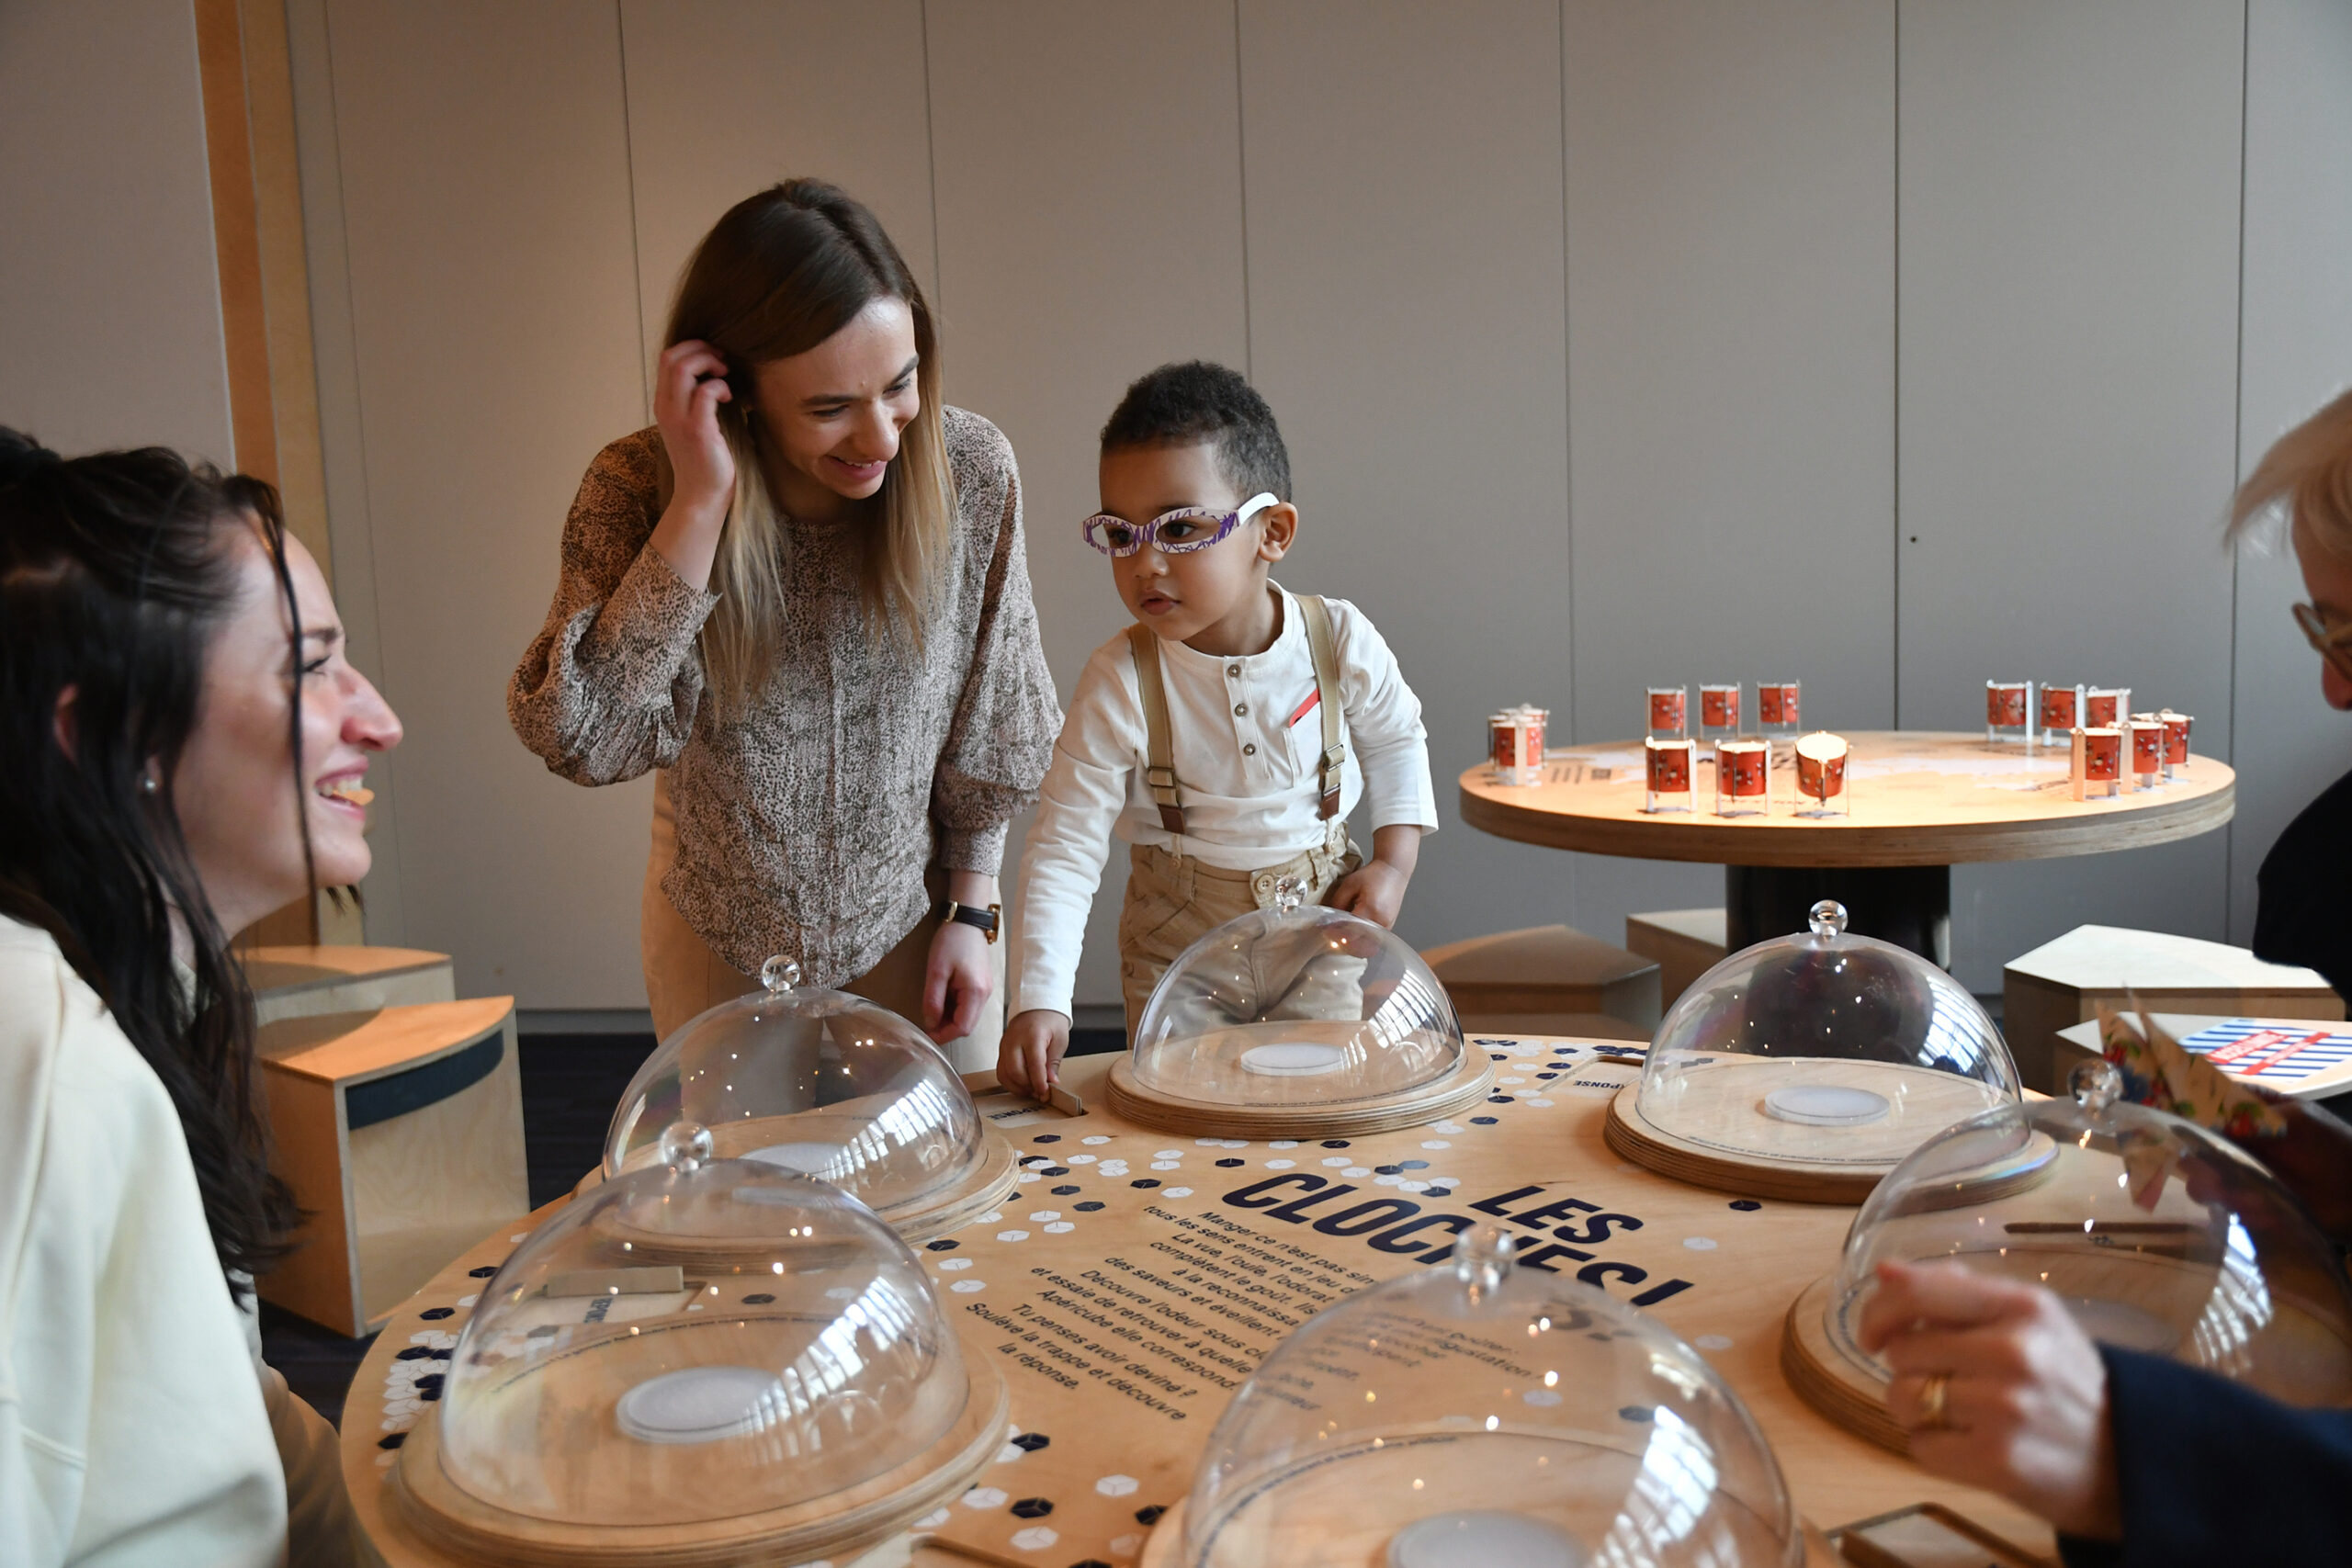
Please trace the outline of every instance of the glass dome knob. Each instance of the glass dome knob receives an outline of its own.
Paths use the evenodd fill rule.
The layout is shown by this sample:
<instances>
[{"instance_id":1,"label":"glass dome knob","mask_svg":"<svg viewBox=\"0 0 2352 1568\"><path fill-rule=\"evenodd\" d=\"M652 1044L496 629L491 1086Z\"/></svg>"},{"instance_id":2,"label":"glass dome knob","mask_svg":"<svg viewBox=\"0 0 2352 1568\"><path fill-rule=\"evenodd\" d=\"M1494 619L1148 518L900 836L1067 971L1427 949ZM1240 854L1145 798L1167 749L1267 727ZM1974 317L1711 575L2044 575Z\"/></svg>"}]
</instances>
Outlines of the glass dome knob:
<instances>
[{"instance_id":1,"label":"glass dome knob","mask_svg":"<svg viewBox=\"0 0 2352 1568\"><path fill-rule=\"evenodd\" d=\"M1514 1237L1497 1224L1487 1222L1476 1225L1459 1238L1453 1269L1475 1304L1499 1290L1514 1266L1517 1246Z\"/></svg>"},{"instance_id":2,"label":"glass dome knob","mask_svg":"<svg viewBox=\"0 0 2352 1568\"><path fill-rule=\"evenodd\" d=\"M659 1144L660 1160L682 1173L694 1171L713 1158L715 1146L711 1133L703 1124L688 1120L682 1120L670 1124L662 1134Z\"/></svg>"},{"instance_id":3,"label":"glass dome knob","mask_svg":"<svg viewBox=\"0 0 2352 1568\"><path fill-rule=\"evenodd\" d=\"M2081 1063L2070 1073L2069 1087L2074 1099L2082 1109L2094 1114L2104 1111L2120 1098L2123 1088L2121 1075L2114 1065L2102 1059Z\"/></svg>"},{"instance_id":4,"label":"glass dome knob","mask_svg":"<svg viewBox=\"0 0 2352 1568\"><path fill-rule=\"evenodd\" d=\"M779 993L792 990L800 981L801 970L797 962L788 956L779 954L769 957L762 966L760 977L763 986L769 993Z\"/></svg>"},{"instance_id":5,"label":"glass dome knob","mask_svg":"<svg viewBox=\"0 0 2352 1568\"><path fill-rule=\"evenodd\" d=\"M1276 879L1273 889L1274 903L1278 912L1287 914L1299 908L1304 901L1305 889L1297 878L1286 875Z\"/></svg>"},{"instance_id":6,"label":"glass dome knob","mask_svg":"<svg viewBox=\"0 0 2352 1568\"><path fill-rule=\"evenodd\" d=\"M1834 900L1825 899L1815 904L1809 912L1809 925L1814 935L1825 938L1833 938L1846 931L1849 922L1848 913L1843 905Z\"/></svg>"}]
</instances>

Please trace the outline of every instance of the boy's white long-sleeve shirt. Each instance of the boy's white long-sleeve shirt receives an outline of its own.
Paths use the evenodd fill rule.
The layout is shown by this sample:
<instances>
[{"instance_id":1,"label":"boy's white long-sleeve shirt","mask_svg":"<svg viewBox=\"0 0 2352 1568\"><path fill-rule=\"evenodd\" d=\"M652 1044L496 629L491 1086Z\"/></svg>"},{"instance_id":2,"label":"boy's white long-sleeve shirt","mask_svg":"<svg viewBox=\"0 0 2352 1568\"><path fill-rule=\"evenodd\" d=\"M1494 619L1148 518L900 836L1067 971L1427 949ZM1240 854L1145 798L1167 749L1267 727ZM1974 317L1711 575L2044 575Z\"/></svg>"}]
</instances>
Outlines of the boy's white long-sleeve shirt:
<instances>
[{"instance_id":1,"label":"boy's white long-sleeve shirt","mask_svg":"<svg viewBox=\"0 0 2352 1568\"><path fill-rule=\"evenodd\" d=\"M1080 678L1044 784L1023 867L1014 1012L1041 1008L1069 1015L1085 925L1113 838L1181 853L1221 868L1252 871L1323 844L1328 823L1317 815L1322 731L1311 652L1295 595L1282 590L1282 628L1272 648L1255 656L1209 656L1177 641L1159 640L1172 756L1188 830L1181 838L1165 831L1145 780L1148 739L1129 639L1124 631L1094 650ZM1372 826L1437 826L1420 705L1384 639L1363 614L1343 600L1330 599L1346 752L1341 816L1368 795Z\"/></svg>"}]
</instances>

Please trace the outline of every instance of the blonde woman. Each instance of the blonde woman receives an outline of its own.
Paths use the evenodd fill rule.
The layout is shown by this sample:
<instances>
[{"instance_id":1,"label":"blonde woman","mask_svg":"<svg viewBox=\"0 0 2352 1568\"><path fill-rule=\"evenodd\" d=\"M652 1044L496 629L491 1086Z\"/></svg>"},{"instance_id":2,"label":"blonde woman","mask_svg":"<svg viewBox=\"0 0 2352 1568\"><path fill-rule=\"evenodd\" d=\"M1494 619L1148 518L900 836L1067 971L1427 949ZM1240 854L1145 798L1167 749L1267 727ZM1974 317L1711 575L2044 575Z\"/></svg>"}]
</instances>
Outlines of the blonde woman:
<instances>
[{"instance_id":1,"label":"blonde woman","mask_svg":"<svg viewBox=\"0 0 2352 1568\"><path fill-rule=\"evenodd\" d=\"M2241 488L2233 507L2232 534L2239 536L2261 519L2283 511L2309 599L2292 607L2296 620L2320 657L2323 695L2338 711L2352 711L2352 391L2338 396L2272 446ZM2352 998L2352 902L2346 899L2345 873L2352 864L2352 773L2319 795L2281 834L2258 872L2258 902L2252 950L2264 960L2305 965L2320 972L2338 992Z\"/></svg>"},{"instance_id":2,"label":"blonde woman","mask_svg":"<svg viewBox=\"0 0 2352 1568\"><path fill-rule=\"evenodd\" d=\"M849 987L918 1021L972 1067L992 1063L1002 1020L997 877L1008 820L1035 798L1059 721L1026 574L1017 471L1010 444L985 418L940 404L937 339L925 299L899 254L868 209L834 186L797 179L739 202L699 244L680 286L654 389L655 425L608 445L591 464L565 527L554 604L509 686L509 716L522 740L564 778L601 785L657 770L651 851L640 908L645 979L657 1032L664 1037L702 1010L751 989L766 957L790 954L808 983Z\"/></svg>"}]
</instances>

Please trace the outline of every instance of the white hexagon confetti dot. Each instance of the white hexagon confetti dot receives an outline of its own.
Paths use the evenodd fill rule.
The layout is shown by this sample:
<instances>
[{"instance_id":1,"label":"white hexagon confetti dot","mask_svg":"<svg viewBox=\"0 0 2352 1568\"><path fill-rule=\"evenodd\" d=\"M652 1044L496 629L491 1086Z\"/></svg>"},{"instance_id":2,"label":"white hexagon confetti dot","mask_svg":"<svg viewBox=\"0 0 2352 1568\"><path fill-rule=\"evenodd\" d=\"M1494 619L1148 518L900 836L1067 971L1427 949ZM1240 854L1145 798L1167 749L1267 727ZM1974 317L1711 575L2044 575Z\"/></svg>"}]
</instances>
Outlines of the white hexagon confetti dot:
<instances>
[{"instance_id":1,"label":"white hexagon confetti dot","mask_svg":"<svg viewBox=\"0 0 2352 1568\"><path fill-rule=\"evenodd\" d=\"M1001 1210L988 1212L980 1216L974 1223L983 1224L1001 1223L1004 1216Z\"/></svg>"},{"instance_id":2,"label":"white hexagon confetti dot","mask_svg":"<svg viewBox=\"0 0 2352 1568\"><path fill-rule=\"evenodd\" d=\"M1150 1168L1157 1171L1168 1171L1181 1168L1181 1162L1172 1160L1158 1160L1151 1163Z\"/></svg>"},{"instance_id":3,"label":"white hexagon confetti dot","mask_svg":"<svg viewBox=\"0 0 2352 1568\"><path fill-rule=\"evenodd\" d=\"M1268 1146L1274 1150L1286 1150L1298 1147L1298 1140L1280 1139L1270 1142Z\"/></svg>"},{"instance_id":4,"label":"white hexagon confetti dot","mask_svg":"<svg viewBox=\"0 0 2352 1568\"><path fill-rule=\"evenodd\" d=\"M964 1494L961 1500L964 1506L977 1509L991 1509L1002 1506L1008 1500L1008 1494L1003 1490L992 1487L975 1487Z\"/></svg>"},{"instance_id":5,"label":"white hexagon confetti dot","mask_svg":"<svg viewBox=\"0 0 2352 1568\"><path fill-rule=\"evenodd\" d=\"M914 1521L914 1528L921 1529L935 1529L947 1524L953 1517L949 1508L942 1507Z\"/></svg>"},{"instance_id":6,"label":"white hexagon confetti dot","mask_svg":"<svg viewBox=\"0 0 2352 1568\"><path fill-rule=\"evenodd\" d=\"M1067 1156L1067 1163L1070 1166L1082 1166L1097 1163L1098 1156L1081 1154Z\"/></svg>"},{"instance_id":7,"label":"white hexagon confetti dot","mask_svg":"<svg viewBox=\"0 0 2352 1568\"><path fill-rule=\"evenodd\" d=\"M1450 1141L1443 1139L1434 1139L1421 1142L1419 1145L1424 1150L1441 1150L1450 1148L1451 1145Z\"/></svg>"},{"instance_id":8,"label":"white hexagon confetti dot","mask_svg":"<svg viewBox=\"0 0 2352 1568\"><path fill-rule=\"evenodd\" d=\"M1016 1532L1011 1539L1011 1544L1018 1550L1025 1551L1038 1551L1052 1547L1059 1539L1057 1532L1046 1527L1032 1527Z\"/></svg>"},{"instance_id":9,"label":"white hexagon confetti dot","mask_svg":"<svg viewBox=\"0 0 2352 1568\"><path fill-rule=\"evenodd\" d=\"M1296 1163L1293 1160L1286 1158L1273 1158L1264 1162L1267 1168L1279 1170L1293 1168Z\"/></svg>"},{"instance_id":10,"label":"white hexagon confetti dot","mask_svg":"<svg viewBox=\"0 0 2352 1568\"><path fill-rule=\"evenodd\" d=\"M1180 1159L1182 1152L1179 1149L1163 1149L1155 1152L1154 1157L1158 1159Z\"/></svg>"},{"instance_id":11,"label":"white hexagon confetti dot","mask_svg":"<svg viewBox=\"0 0 2352 1568\"><path fill-rule=\"evenodd\" d=\"M1702 1236L1685 1237L1682 1245L1689 1249L1696 1251L1711 1251L1716 1249L1718 1243L1713 1239Z\"/></svg>"},{"instance_id":12,"label":"white hexagon confetti dot","mask_svg":"<svg viewBox=\"0 0 2352 1568\"><path fill-rule=\"evenodd\" d=\"M1351 1156L1326 1156L1320 1163L1326 1168L1336 1168L1347 1167L1352 1163Z\"/></svg>"},{"instance_id":13,"label":"white hexagon confetti dot","mask_svg":"<svg viewBox=\"0 0 2352 1568\"><path fill-rule=\"evenodd\" d=\"M1107 1544L1114 1557L1130 1557L1139 1551L1144 1542L1144 1537L1138 1533L1131 1532L1112 1539Z\"/></svg>"},{"instance_id":14,"label":"white hexagon confetti dot","mask_svg":"<svg viewBox=\"0 0 2352 1568\"><path fill-rule=\"evenodd\" d=\"M1115 1497L1130 1495L1138 1491L1140 1484L1138 1479L1124 1474L1113 1474L1100 1478L1095 1483L1095 1490L1102 1495Z\"/></svg>"},{"instance_id":15,"label":"white hexagon confetti dot","mask_svg":"<svg viewBox=\"0 0 2352 1568\"><path fill-rule=\"evenodd\" d=\"M1162 1193L1164 1197L1178 1199L1193 1196L1193 1190L1188 1187L1180 1186L1164 1189Z\"/></svg>"},{"instance_id":16,"label":"white hexagon confetti dot","mask_svg":"<svg viewBox=\"0 0 2352 1568\"><path fill-rule=\"evenodd\" d=\"M985 1288L985 1282L978 1280L956 1280L949 1287L952 1292L958 1293L975 1293Z\"/></svg>"},{"instance_id":17,"label":"white hexagon confetti dot","mask_svg":"<svg viewBox=\"0 0 2352 1568\"><path fill-rule=\"evenodd\" d=\"M974 1266L973 1259L967 1258L950 1258L939 1263L938 1268L943 1271L960 1271L968 1269Z\"/></svg>"},{"instance_id":18,"label":"white hexagon confetti dot","mask_svg":"<svg viewBox=\"0 0 2352 1568\"><path fill-rule=\"evenodd\" d=\"M1112 1141L1108 1135L1101 1134L1085 1135L1081 1140L1081 1144L1091 1146L1098 1146Z\"/></svg>"},{"instance_id":19,"label":"white hexagon confetti dot","mask_svg":"<svg viewBox=\"0 0 2352 1568\"><path fill-rule=\"evenodd\" d=\"M1343 1168L1342 1175L1351 1178L1361 1178L1372 1174L1370 1168L1353 1165Z\"/></svg>"},{"instance_id":20,"label":"white hexagon confetti dot","mask_svg":"<svg viewBox=\"0 0 2352 1568\"><path fill-rule=\"evenodd\" d=\"M1030 1232L1021 1229L1009 1229L996 1233L996 1239L1001 1242L1015 1243L1027 1239Z\"/></svg>"},{"instance_id":21,"label":"white hexagon confetti dot","mask_svg":"<svg viewBox=\"0 0 2352 1568\"><path fill-rule=\"evenodd\" d=\"M1031 1221L1042 1223L1061 1219L1061 1212L1048 1209L1031 1213L1028 1217Z\"/></svg>"},{"instance_id":22,"label":"white hexagon confetti dot","mask_svg":"<svg viewBox=\"0 0 2352 1568\"><path fill-rule=\"evenodd\" d=\"M1043 1229L1048 1234L1063 1234L1074 1230L1075 1226L1072 1222L1063 1221L1057 1221L1044 1224Z\"/></svg>"}]
</instances>

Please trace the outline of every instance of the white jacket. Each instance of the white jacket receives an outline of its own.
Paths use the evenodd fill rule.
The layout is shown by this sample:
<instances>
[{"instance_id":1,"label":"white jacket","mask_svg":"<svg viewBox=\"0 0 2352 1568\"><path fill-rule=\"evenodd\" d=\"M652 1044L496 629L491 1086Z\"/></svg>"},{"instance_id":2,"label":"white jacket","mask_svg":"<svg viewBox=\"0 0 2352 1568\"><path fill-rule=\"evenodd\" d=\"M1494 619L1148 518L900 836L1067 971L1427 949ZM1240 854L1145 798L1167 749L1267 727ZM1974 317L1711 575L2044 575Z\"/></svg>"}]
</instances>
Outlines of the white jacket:
<instances>
[{"instance_id":1,"label":"white jacket","mask_svg":"<svg viewBox=\"0 0 2352 1568\"><path fill-rule=\"evenodd\" d=\"M0 917L0 1563L15 1568L73 1564L101 1568L268 1568L284 1558L288 1529L286 1481L243 1321L222 1277L177 1115L162 1084L45 931Z\"/></svg>"}]
</instances>

